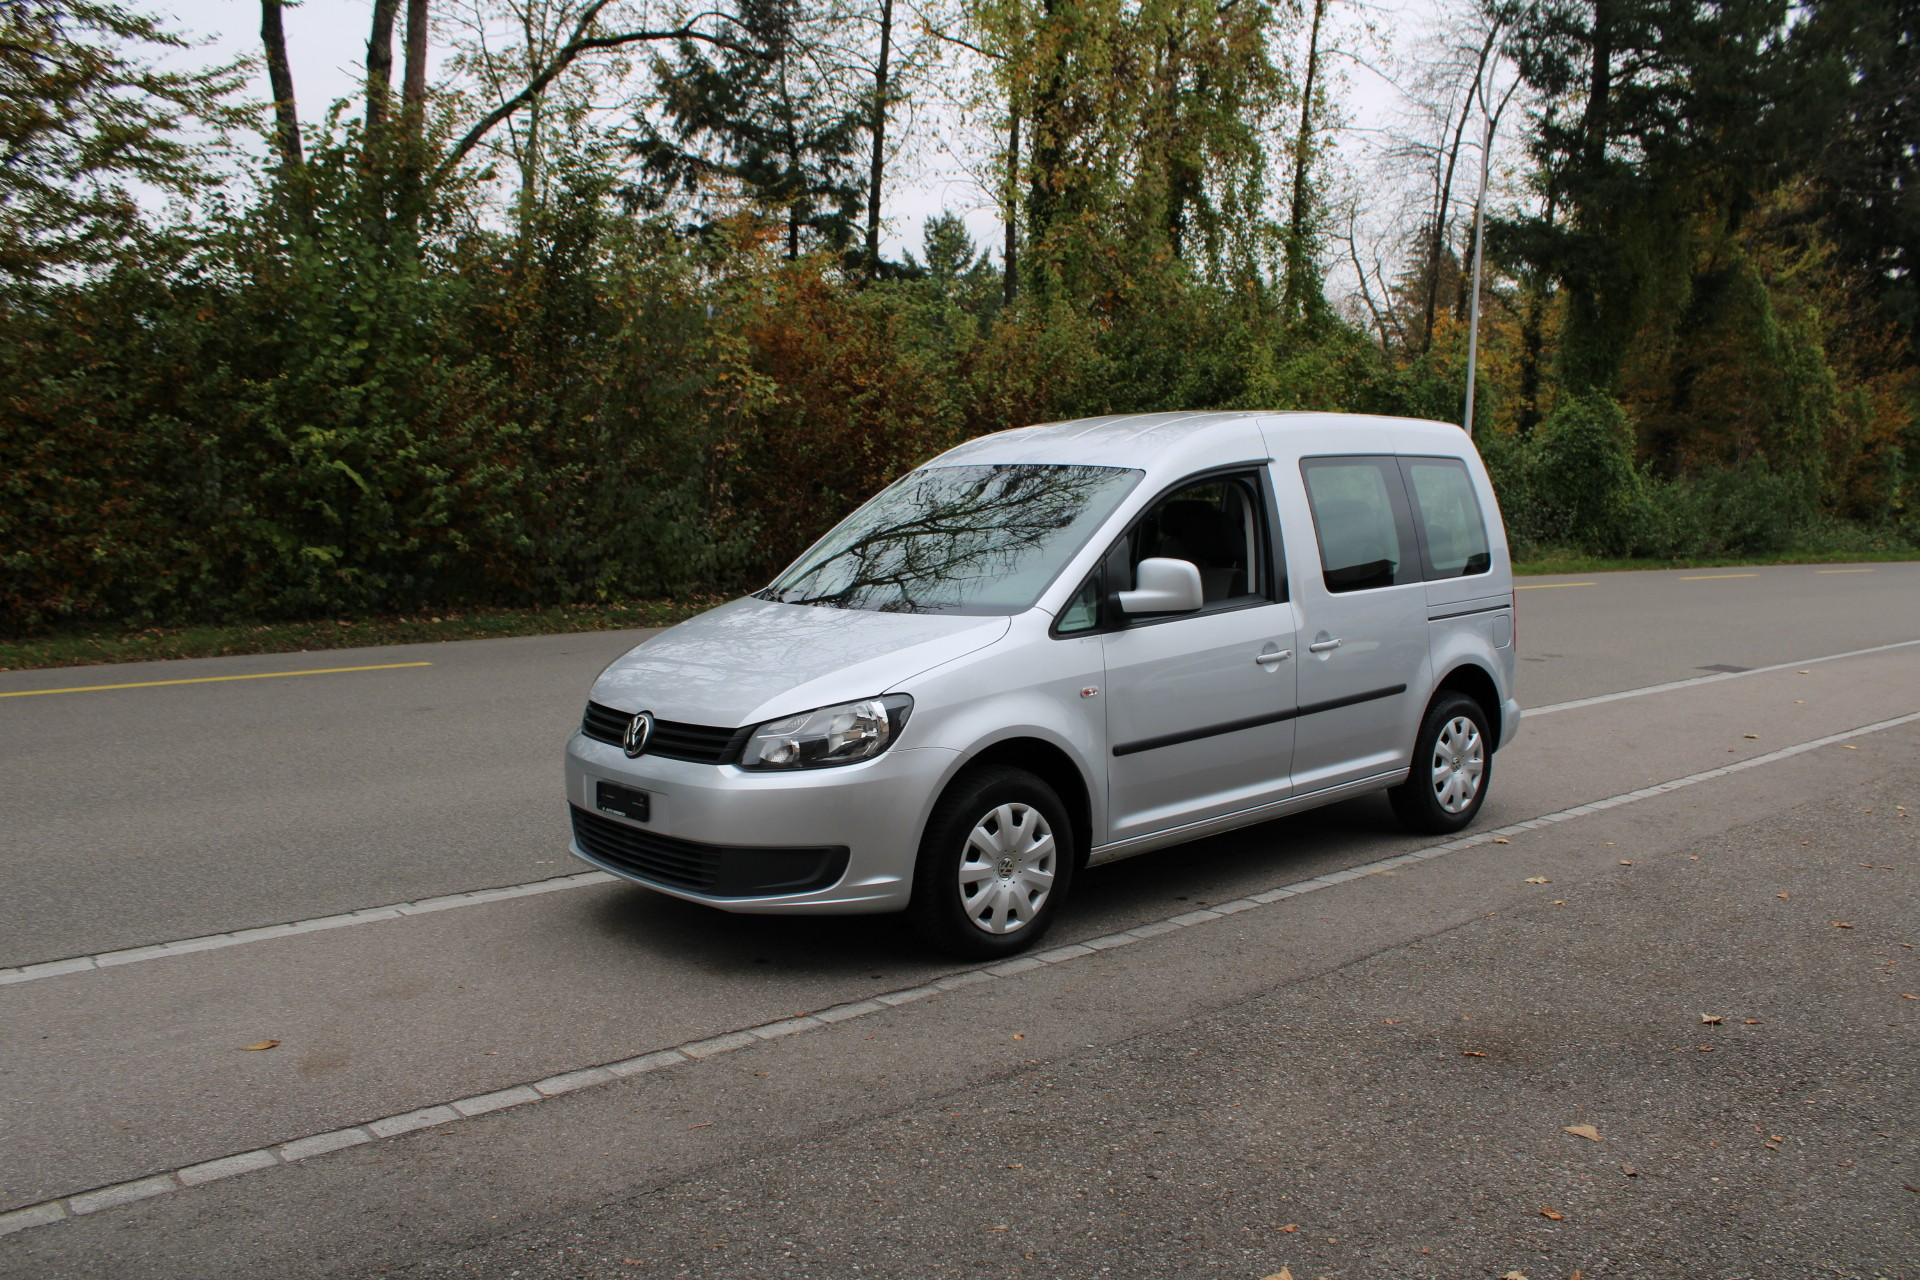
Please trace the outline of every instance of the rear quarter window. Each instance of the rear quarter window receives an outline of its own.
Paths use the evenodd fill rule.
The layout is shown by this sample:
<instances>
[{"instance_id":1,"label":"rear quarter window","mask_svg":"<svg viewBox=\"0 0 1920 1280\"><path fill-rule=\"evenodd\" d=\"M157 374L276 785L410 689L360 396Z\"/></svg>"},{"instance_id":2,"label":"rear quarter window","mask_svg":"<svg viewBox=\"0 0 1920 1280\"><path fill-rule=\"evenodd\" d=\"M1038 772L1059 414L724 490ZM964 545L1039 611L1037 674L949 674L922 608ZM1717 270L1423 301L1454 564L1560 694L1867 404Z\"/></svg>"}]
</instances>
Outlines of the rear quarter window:
<instances>
[{"instance_id":1,"label":"rear quarter window","mask_svg":"<svg viewBox=\"0 0 1920 1280\"><path fill-rule=\"evenodd\" d=\"M1421 578L1413 558L1415 541L1400 473L1392 457L1302 458L1301 468L1320 549L1325 586L1331 594L1367 590L1417 581Z\"/></svg>"},{"instance_id":2,"label":"rear quarter window","mask_svg":"<svg viewBox=\"0 0 1920 1280\"><path fill-rule=\"evenodd\" d=\"M1400 462L1420 530L1425 576L1430 580L1471 576L1488 572L1491 566L1490 547L1484 519L1469 472L1462 460L1451 458L1403 457Z\"/></svg>"}]
</instances>

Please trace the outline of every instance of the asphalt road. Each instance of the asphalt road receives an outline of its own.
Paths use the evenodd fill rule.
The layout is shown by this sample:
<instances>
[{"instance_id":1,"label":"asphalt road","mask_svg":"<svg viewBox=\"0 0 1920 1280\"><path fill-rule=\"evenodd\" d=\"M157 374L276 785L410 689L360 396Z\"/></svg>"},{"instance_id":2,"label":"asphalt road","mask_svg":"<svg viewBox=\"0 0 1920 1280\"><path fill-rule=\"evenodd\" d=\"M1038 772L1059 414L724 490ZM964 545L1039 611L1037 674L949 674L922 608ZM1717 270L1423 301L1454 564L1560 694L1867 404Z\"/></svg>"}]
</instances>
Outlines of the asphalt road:
<instances>
[{"instance_id":1,"label":"asphalt road","mask_svg":"<svg viewBox=\"0 0 1920 1280\"><path fill-rule=\"evenodd\" d=\"M594 672L639 637L622 633L0 674L0 967L70 960L74 972L0 973L0 1214L21 1206L0 1243L0 1275L150 1277L227 1275L1198 1276L1585 1276L1920 1275L1920 1146L1914 1075L1920 940L1920 717L1919 659L1920 613L1920 564L1626 574L1528 582L1519 597L1523 703L1546 707L1746 668L1795 665L1551 711L1500 756L1478 844L1382 867L1420 850L1373 798L1094 871L1050 943L1102 942L1024 971L980 976L930 961L885 920L759 920L719 915L618 884L572 882L558 785L559 750ZM438 905L98 967L92 955L506 886L546 891ZM11 697L14 692L342 668L369 670ZM1373 871L1238 910L1252 896L1362 866ZM566 1074L622 1061L623 1078ZM345 1132L353 1148L301 1156Z\"/></svg>"}]
</instances>

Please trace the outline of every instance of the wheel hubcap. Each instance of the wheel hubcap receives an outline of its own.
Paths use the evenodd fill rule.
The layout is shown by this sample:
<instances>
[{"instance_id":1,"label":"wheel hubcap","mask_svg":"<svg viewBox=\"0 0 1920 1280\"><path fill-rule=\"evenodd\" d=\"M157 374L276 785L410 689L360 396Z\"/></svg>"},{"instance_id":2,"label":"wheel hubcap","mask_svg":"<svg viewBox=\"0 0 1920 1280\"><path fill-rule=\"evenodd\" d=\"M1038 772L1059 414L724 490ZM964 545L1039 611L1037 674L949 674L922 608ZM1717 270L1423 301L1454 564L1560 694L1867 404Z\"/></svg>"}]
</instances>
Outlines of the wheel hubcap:
<instances>
[{"instance_id":1,"label":"wheel hubcap","mask_svg":"<svg viewBox=\"0 0 1920 1280\"><path fill-rule=\"evenodd\" d=\"M1483 741L1478 727L1468 717L1460 716L1452 719L1443 727L1435 742L1431 765L1432 771L1431 782L1436 800L1444 811L1455 814L1462 812L1470 806L1480 791L1485 765Z\"/></svg>"},{"instance_id":2,"label":"wheel hubcap","mask_svg":"<svg viewBox=\"0 0 1920 1280\"><path fill-rule=\"evenodd\" d=\"M1036 808L1016 802L998 806L984 814L970 833L958 870L958 887L964 912L976 927L990 934L1007 935L1028 926L1040 912L1051 892L1056 872L1057 846L1048 822Z\"/></svg>"}]
</instances>

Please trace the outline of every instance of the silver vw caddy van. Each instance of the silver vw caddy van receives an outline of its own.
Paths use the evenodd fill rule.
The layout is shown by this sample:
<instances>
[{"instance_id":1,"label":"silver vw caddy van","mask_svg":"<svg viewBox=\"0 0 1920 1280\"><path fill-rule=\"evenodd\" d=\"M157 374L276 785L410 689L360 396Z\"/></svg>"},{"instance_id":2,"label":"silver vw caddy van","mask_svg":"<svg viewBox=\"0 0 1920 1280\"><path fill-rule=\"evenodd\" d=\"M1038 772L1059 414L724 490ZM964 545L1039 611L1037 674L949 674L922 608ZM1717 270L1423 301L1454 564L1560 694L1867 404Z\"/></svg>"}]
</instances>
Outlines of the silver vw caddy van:
<instances>
[{"instance_id":1,"label":"silver vw caddy van","mask_svg":"<svg viewBox=\"0 0 1920 1280\"><path fill-rule=\"evenodd\" d=\"M1015 953L1045 932L1079 870L1382 788L1405 824L1424 833L1464 828L1486 798L1494 752L1517 733L1512 572L1495 496L1470 440L1451 424L1349 415L1204 413L1105 417L1015 429L966 442L896 481L832 530L765 589L659 633L601 673L565 757L575 854L594 865L671 895L742 913L911 912L917 928L944 950L980 958Z\"/></svg>"}]
</instances>

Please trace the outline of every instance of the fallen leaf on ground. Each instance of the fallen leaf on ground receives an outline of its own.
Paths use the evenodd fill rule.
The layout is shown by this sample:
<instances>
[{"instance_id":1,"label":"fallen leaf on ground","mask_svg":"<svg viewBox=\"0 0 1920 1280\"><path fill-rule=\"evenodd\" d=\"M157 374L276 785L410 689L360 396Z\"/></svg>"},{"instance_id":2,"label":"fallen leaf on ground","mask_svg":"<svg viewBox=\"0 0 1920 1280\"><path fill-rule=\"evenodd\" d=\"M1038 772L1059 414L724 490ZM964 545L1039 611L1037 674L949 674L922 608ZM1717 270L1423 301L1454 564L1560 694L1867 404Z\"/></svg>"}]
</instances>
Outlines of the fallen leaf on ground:
<instances>
[{"instance_id":1,"label":"fallen leaf on ground","mask_svg":"<svg viewBox=\"0 0 1920 1280\"><path fill-rule=\"evenodd\" d=\"M1564 1220L1564 1215L1552 1208L1547 1206L1541 1206L1538 1211L1539 1215L1554 1221L1559 1221Z\"/></svg>"},{"instance_id":2,"label":"fallen leaf on ground","mask_svg":"<svg viewBox=\"0 0 1920 1280\"><path fill-rule=\"evenodd\" d=\"M1853 745L1845 745L1843 749L1851 751L1857 751L1859 748Z\"/></svg>"},{"instance_id":3,"label":"fallen leaf on ground","mask_svg":"<svg viewBox=\"0 0 1920 1280\"><path fill-rule=\"evenodd\" d=\"M1024 1040L1024 1033L1016 1033L1011 1037L1015 1040Z\"/></svg>"},{"instance_id":4,"label":"fallen leaf on ground","mask_svg":"<svg viewBox=\"0 0 1920 1280\"><path fill-rule=\"evenodd\" d=\"M1485 1052L1468 1050L1469 1051L1462 1051L1461 1056L1468 1056L1482 1058L1489 1056Z\"/></svg>"},{"instance_id":5,"label":"fallen leaf on ground","mask_svg":"<svg viewBox=\"0 0 1920 1280\"><path fill-rule=\"evenodd\" d=\"M1598 1142L1604 1140L1594 1126L1586 1124L1566 1126L1563 1131L1571 1135L1581 1137L1591 1141Z\"/></svg>"},{"instance_id":6,"label":"fallen leaf on ground","mask_svg":"<svg viewBox=\"0 0 1920 1280\"><path fill-rule=\"evenodd\" d=\"M1760 735L1750 733L1742 735L1746 739L1753 740L1757 740Z\"/></svg>"},{"instance_id":7,"label":"fallen leaf on ground","mask_svg":"<svg viewBox=\"0 0 1920 1280\"><path fill-rule=\"evenodd\" d=\"M1702 1013L1700 1017L1702 1023L1711 1025L1723 1023L1723 1015L1711 1015Z\"/></svg>"},{"instance_id":8,"label":"fallen leaf on ground","mask_svg":"<svg viewBox=\"0 0 1920 1280\"><path fill-rule=\"evenodd\" d=\"M1920 994L1912 993L1902 993L1902 998L1913 1000L1920 1000Z\"/></svg>"},{"instance_id":9,"label":"fallen leaf on ground","mask_svg":"<svg viewBox=\"0 0 1920 1280\"><path fill-rule=\"evenodd\" d=\"M1776 897L1780 899L1785 900L1790 898L1790 894L1786 892L1781 892L1776 894Z\"/></svg>"},{"instance_id":10,"label":"fallen leaf on ground","mask_svg":"<svg viewBox=\"0 0 1920 1280\"><path fill-rule=\"evenodd\" d=\"M1298 1230L1298 1224L1289 1224L1278 1229L1282 1233L1291 1233Z\"/></svg>"},{"instance_id":11,"label":"fallen leaf on ground","mask_svg":"<svg viewBox=\"0 0 1920 1280\"><path fill-rule=\"evenodd\" d=\"M1292 1274L1289 1269L1283 1266L1279 1272L1265 1278L1265 1280L1293 1280Z\"/></svg>"},{"instance_id":12,"label":"fallen leaf on ground","mask_svg":"<svg viewBox=\"0 0 1920 1280\"><path fill-rule=\"evenodd\" d=\"M1524 1274L1517 1271L1510 1271L1501 1277L1501 1280L1528 1280Z\"/></svg>"},{"instance_id":13,"label":"fallen leaf on ground","mask_svg":"<svg viewBox=\"0 0 1920 1280\"><path fill-rule=\"evenodd\" d=\"M1492 843L1499 844L1510 844L1510 839L1503 837L1495 837L1492 841Z\"/></svg>"},{"instance_id":14,"label":"fallen leaf on ground","mask_svg":"<svg viewBox=\"0 0 1920 1280\"><path fill-rule=\"evenodd\" d=\"M689 1131L700 1128L707 1127L711 1127L717 1122L704 1122L688 1126Z\"/></svg>"},{"instance_id":15,"label":"fallen leaf on ground","mask_svg":"<svg viewBox=\"0 0 1920 1280\"><path fill-rule=\"evenodd\" d=\"M1762 1020L1752 1019L1743 1019L1743 1024L1751 1026L1756 1025L1762 1025Z\"/></svg>"},{"instance_id":16,"label":"fallen leaf on ground","mask_svg":"<svg viewBox=\"0 0 1920 1280\"><path fill-rule=\"evenodd\" d=\"M1838 921L1833 922L1833 927L1850 929L1854 927L1850 922Z\"/></svg>"},{"instance_id":17,"label":"fallen leaf on ground","mask_svg":"<svg viewBox=\"0 0 1920 1280\"><path fill-rule=\"evenodd\" d=\"M1626 1177L1638 1177L1638 1171L1631 1165L1623 1162L1620 1166L1621 1171Z\"/></svg>"},{"instance_id":18,"label":"fallen leaf on ground","mask_svg":"<svg viewBox=\"0 0 1920 1280\"><path fill-rule=\"evenodd\" d=\"M1910 1192L1920 1194L1920 1186L1916 1186L1912 1184L1906 1184L1902 1183L1903 1187Z\"/></svg>"},{"instance_id":19,"label":"fallen leaf on ground","mask_svg":"<svg viewBox=\"0 0 1920 1280\"><path fill-rule=\"evenodd\" d=\"M1549 878L1542 876L1528 877L1525 882L1531 884L1545 884L1550 883Z\"/></svg>"},{"instance_id":20,"label":"fallen leaf on ground","mask_svg":"<svg viewBox=\"0 0 1920 1280\"><path fill-rule=\"evenodd\" d=\"M1785 1141L1784 1135L1768 1135L1769 1141L1777 1143L1781 1143Z\"/></svg>"},{"instance_id":21,"label":"fallen leaf on ground","mask_svg":"<svg viewBox=\"0 0 1920 1280\"><path fill-rule=\"evenodd\" d=\"M281 1042L276 1039L267 1039L241 1047L243 1051L257 1051L270 1050L279 1046Z\"/></svg>"},{"instance_id":22,"label":"fallen leaf on ground","mask_svg":"<svg viewBox=\"0 0 1920 1280\"><path fill-rule=\"evenodd\" d=\"M1619 865L1626 866L1631 866L1635 864L1630 860L1620 860Z\"/></svg>"},{"instance_id":23,"label":"fallen leaf on ground","mask_svg":"<svg viewBox=\"0 0 1920 1280\"><path fill-rule=\"evenodd\" d=\"M1712 1052L1716 1051L1715 1046L1707 1045L1696 1046L1696 1052Z\"/></svg>"}]
</instances>

